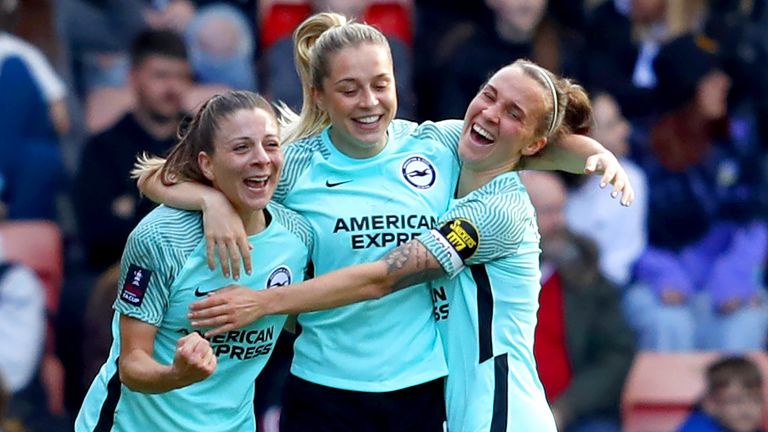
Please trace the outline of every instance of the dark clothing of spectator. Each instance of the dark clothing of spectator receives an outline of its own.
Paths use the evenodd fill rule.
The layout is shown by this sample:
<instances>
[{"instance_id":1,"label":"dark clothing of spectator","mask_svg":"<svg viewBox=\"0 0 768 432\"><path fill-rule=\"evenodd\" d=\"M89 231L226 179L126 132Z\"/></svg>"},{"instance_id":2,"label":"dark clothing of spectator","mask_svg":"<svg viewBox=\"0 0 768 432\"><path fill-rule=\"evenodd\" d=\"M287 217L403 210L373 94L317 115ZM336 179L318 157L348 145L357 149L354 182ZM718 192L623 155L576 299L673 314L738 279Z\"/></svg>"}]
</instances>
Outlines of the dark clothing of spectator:
<instances>
[{"instance_id":1,"label":"dark clothing of spectator","mask_svg":"<svg viewBox=\"0 0 768 432\"><path fill-rule=\"evenodd\" d=\"M649 115L655 112L654 90L638 87L631 81L640 52L638 44L633 41L632 34L632 25L629 17L618 10L614 1L605 1L594 10L586 36L586 46L588 46L585 65L586 71L585 83L592 88L599 88L606 91L614 96L620 105L625 116L632 119Z\"/></svg>"},{"instance_id":2,"label":"dark clothing of spectator","mask_svg":"<svg viewBox=\"0 0 768 432\"><path fill-rule=\"evenodd\" d=\"M733 432L732 430L721 425L711 416L707 414L700 409L695 409L678 430L678 432ZM758 429L753 432L760 432L764 429Z\"/></svg>"},{"instance_id":3,"label":"dark clothing of spectator","mask_svg":"<svg viewBox=\"0 0 768 432\"><path fill-rule=\"evenodd\" d=\"M133 113L128 113L111 128L92 138L87 144L83 152L79 170L74 187L74 201L80 233L86 250L86 262L94 270L101 271L119 261L128 235L136 225L155 205L147 199L140 197L134 180L130 179L130 173L137 156L143 152L162 156L175 142L174 135L164 139L158 139L149 134L137 121ZM116 206L118 198L127 202L128 211L119 211Z\"/></svg>"},{"instance_id":4,"label":"dark clothing of spectator","mask_svg":"<svg viewBox=\"0 0 768 432\"><path fill-rule=\"evenodd\" d=\"M598 266L598 249L590 240L569 233L565 241L570 242L573 254L556 259L542 255L543 272L551 274L544 281L540 298L539 323L535 333L534 352L538 364L541 380L550 403L566 423L582 422L587 418L609 417L617 420L621 390L634 356L634 337L623 317L619 302L619 290L601 275ZM562 349L551 349L558 346Z\"/></svg>"}]
</instances>

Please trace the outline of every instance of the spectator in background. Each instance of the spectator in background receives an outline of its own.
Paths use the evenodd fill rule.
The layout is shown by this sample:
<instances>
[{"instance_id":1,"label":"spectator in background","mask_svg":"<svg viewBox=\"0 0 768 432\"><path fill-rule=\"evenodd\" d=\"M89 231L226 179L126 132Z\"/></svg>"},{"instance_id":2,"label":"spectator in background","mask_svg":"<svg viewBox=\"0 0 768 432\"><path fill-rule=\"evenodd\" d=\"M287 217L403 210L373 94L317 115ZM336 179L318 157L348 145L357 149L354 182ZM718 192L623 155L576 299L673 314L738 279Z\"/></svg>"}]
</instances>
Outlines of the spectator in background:
<instances>
[{"instance_id":1,"label":"spectator in background","mask_svg":"<svg viewBox=\"0 0 768 432\"><path fill-rule=\"evenodd\" d=\"M581 76L579 56L580 44L577 39L564 35L557 26L545 19L548 0L486 0L486 4L494 13L494 26L486 27L476 26L466 39L457 44L451 56L451 62L444 70L442 79L443 87L440 96L437 118L461 118L465 108L475 95L477 91L493 72L516 59L528 58L554 72L579 78Z\"/></svg>"},{"instance_id":2,"label":"spectator in background","mask_svg":"<svg viewBox=\"0 0 768 432\"><path fill-rule=\"evenodd\" d=\"M302 105L302 86L294 63L293 44L292 35L288 35L278 40L264 52L267 72L266 92L273 101L280 101L292 108L295 112L299 111ZM406 42L394 36L385 34L391 49L395 72L399 104L396 117L411 120L415 119L415 106L412 79L412 49ZM310 0L313 13L332 11L361 22L367 8L373 1L370 0ZM377 23L367 23L375 27ZM461 115L466 104L461 107Z\"/></svg>"},{"instance_id":3,"label":"spectator in background","mask_svg":"<svg viewBox=\"0 0 768 432\"><path fill-rule=\"evenodd\" d=\"M184 41L175 32L150 30L140 34L134 42L131 51L131 65L130 84L136 99L135 107L109 129L92 138L85 146L74 186L73 197L79 230L86 252L86 262L91 269L101 271L119 260L128 235L138 222L154 207L150 201L141 199L129 176L135 158L139 153L164 154L175 142L178 123L183 114L182 98L190 86L190 70Z\"/></svg>"},{"instance_id":4,"label":"spectator in background","mask_svg":"<svg viewBox=\"0 0 768 432\"><path fill-rule=\"evenodd\" d=\"M598 265L598 250L591 241L568 232L565 222L566 189L560 178L549 172L526 172L523 179L535 209L541 237L542 288L539 300L538 322L534 342L534 352L540 377L553 412L559 431L620 431L618 412L621 390L634 356L633 336L621 313L618 290L602 275Z\"/></svg>"},{"instance_id":5,"label":"spectator in background","mask_svg":"<svg viewBox=\"0 0 768 432\"><path fill-rule=\"evenodd\" d=\"M18 8L18 0L0 0L0 130L2 134L0 141L0 175L3 185L0 189L0 201L6 205L9 219L56 219L55 199L62 168L62 163L57 136L66 132L70 126L65 103L66 89L40 50L10 33L16 23Z\"/></svg>"},{"instance_id":6,"label":"spectator in background","mask_svg":"<svg viewBox=\"0 0 768 432\"><path fill-rule=\"evenodd\" d=\"M61 8L64 35L69 42L74 62L76 80L81 93L87 93L95 88L108 86L115 87L123 86L128 80L130 64L127 52L132 41L140 32L149 28L157 30L172 30L184 36L190 51L190 59L197 81L208 84L220 84L235 88L256 90L257 82L254 61L256 50L256 0L63 0Z\"/></svg>"},{"instance_id":7,"label":"spectator in background","mask_svg":"<svg viewBox=\"0 0 768 432\"><path fill-rule=\"evenodd\" d=\"M414 89L416 93L418 112L417 118L421 121L428 119L438 119L439 97L442 91L442 83L434 78L443 74L445 68L452 67L454 62L451 56L453 49L452 45L464 39L465 33L473 31L475 26L490 26L493 22L491 11L479 2L468 2L464 0L414 0L414 52L431 54L414 56Z\"/></svg>"},{"instance_id":8,"label":"spectator in background","mask_svg":"<svg viewBox=\"0 0 768 432\"><path fill-rule=\"evenodd\" d=\"M763 349L768 331L768 308L761 277L768 253L768 229L764 219L766 203L759 142L754 117L747 115L729 115L727 103L730 79L723 73L716 54L717 43L703 36L689 34L671 41L661 49L654 64L661 102L667 113L658 120L651 132L650 148L642 155L641 162L651 180L649 194L649 246L637 265L638 284L626 294L627 317L639 334L642 348L667 351L702 349L740 351Z\"/></svg>"},{"instance_id":9,"label":"spectator in background","mask_svg":"<svg viewBox=\"0 0 768 432\"><path fill-rule=\"evenodd\" d=\"M761 423L764 415L763 379L757 365L746 357L727 357L719 360L709 366L706 372L706 391L702 401L677 432L758 432L763 430Z\"/></svg>"},{"instance_id":10,"label":"spectator in background","mask_svg":"<svg viewBox=\"0 0 768 432\"><path fill-rule=\"evenodd\" d=\"M586 57L586 83L591 86L598 86L613 94L626 116L633 120L656 114L655 92L656 79L653 67L653 61L661 45L680 34L700 28L706 15L705 3L699 0L685 1L653 0L607 0L595 9L586 35L588 50Z\"/></svg>"},{"instance_id":11,"label":"spectator in background","mask_svg":"<svg viewBox=\"0 0 768 432\"><path fill-rule=\"evenodd\" d=\"M197 82L205 84L220 84L235 89L253 91L257 90L257 77L254 59L256 51L254 32L246 18L233 6L222 3L202 7L197 11L184 32L190 55L190 61ZM255 7L251 14L255 14Z\"/></svg>"},{"instance_id":12,"label":"spectator in background","mask_svg":"<svg viewBox=\"0 0 768 432\"><path fill-rule=\"evenodd\" d=\"M592 104L595 121L592 136L616 156L625 169L636 192L635 202L629 207L616 206L614 201L598 187L601 178L594 176L573 176L576 187L569 191L565 210L568 227L575 232L588 237L597 243L599 251L601 272L616 286L623 288L630 282L634 264L646 247L647 239L647 229L646 222L648 201L646 176L642 169L628 158L629 148L630 123L622 115L620 108L613 97L609 93L599 92L592 97Z\"/></svg>"},{"instance_id":13,"label":"spectator in background","mask_svg":"<svg viewBox=\"0 0 768 432\"><path fill-rule=\"evenodd\" d=\"M45 397L36 378L44 345L46 322L44 289L42 283L31 270L21 265L8 262L4 259L1 241L0 243L0 341L0 393L8 392L7 405L10 417L29 423L38 423L47 417ZM6 404L0 401L0 428L3 428L3 409Z\"/></svg>"}]
</instances>

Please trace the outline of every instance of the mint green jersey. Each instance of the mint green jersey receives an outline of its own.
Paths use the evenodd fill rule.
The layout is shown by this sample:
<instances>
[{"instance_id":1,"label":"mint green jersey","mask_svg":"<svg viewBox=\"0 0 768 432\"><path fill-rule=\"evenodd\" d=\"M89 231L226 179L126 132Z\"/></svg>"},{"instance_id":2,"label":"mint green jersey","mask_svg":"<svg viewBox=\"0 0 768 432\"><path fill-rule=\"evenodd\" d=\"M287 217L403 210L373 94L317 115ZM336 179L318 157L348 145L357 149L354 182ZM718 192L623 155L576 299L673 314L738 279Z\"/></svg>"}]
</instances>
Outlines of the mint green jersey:
<instances>
[{"instance_id":1,"label":"mint green jersey","mask_svg":"<svg viewBox=\"0 0 768 432\"><path fill-rule=\"evenodd\" d=\"M265 317L245 327L209 339L218 361L217 368L211 376L201 382L161 394L146 394L133 391L121 384L118 373L120 346L120 314L135 318L157 327L153 356L161 364L172 365L178 339L194 331L187 317L190 304L211 292L235 282L223 277L220 270L210 271L207 266L201 214L160 206L143 219L130 235L122 258L119 288L112 325L113 341L108 358L91 385L76 420L75 430L79 432L94 431L232 431L253 432L256 427L253 409L254 381L267 362L286 319L285 315ZM248 238L254 248L252 275L243 274L237 283L259 290L303 280L313 236L307 223L297 214L277 205L270 205L267 212L268 224L265 230Z\"/></svg>"},{"instance_id":2,"label":"mint green jersey","mask_svg":"<svg viewBox=\"0 0 768 432\"><path fill-rule=\"evenodd\" d=\"M317 276L353 264L376 261L395 246L405 243L436 224L437 216L445 212L458 176L457 145L462 126L460 121L420 124L395 119L388 129L388 143L378 155L365 159L352 159L339 152L330 141L329 130L286 146L286 168L274 198L308 219L316 235L316 243L312 259ZM434 380L446 374L445 360L433 317L428 284L423 284L386 297L329 310L302 314L297 318L302 330L295 344L291 372L299 378L325 386L353 391L382 392L397 390Z\"/></svg>"},{"instance_id":3,"label":"mint green jersey","mask_svg":"<svg viewBox=\"0 0 768 432\"><path fill-rule=\"evenodd\" d=\"M439 228L418 238L438 259L450 278L433 281L434 312L445 348L449 371L446 383L446 403L449 431L473 432L504 431L555 431L555 424L538 377L533 349L540 284L539 255L539 238L534 209L517 173L508 173L497 177L485 186L451 203L450 209L441 219Z\"/></svg>"}]
</instances>

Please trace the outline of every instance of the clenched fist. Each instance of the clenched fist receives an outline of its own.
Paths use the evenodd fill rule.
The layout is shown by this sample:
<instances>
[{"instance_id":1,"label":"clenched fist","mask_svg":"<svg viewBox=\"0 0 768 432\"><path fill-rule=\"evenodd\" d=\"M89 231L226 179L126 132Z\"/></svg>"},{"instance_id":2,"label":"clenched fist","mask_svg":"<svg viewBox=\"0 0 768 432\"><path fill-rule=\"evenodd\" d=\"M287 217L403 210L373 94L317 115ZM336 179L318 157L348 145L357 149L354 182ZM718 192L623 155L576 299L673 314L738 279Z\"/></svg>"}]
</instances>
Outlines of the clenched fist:
<instances>
[{"instance_id":1,"label":"clenched fist","mask_svg":"<svg viewBox=\"0 0 768 432\"><path fill-rule=\"evenodd\" d=\"M201 381L212 375L216 368L217 364L217 360L211 347L209 342L197 333L193 332L185 336L178 340L175 354L172 366L173 373L177 380L185 386L191 384Z\"/></svg>"}]
</instances>

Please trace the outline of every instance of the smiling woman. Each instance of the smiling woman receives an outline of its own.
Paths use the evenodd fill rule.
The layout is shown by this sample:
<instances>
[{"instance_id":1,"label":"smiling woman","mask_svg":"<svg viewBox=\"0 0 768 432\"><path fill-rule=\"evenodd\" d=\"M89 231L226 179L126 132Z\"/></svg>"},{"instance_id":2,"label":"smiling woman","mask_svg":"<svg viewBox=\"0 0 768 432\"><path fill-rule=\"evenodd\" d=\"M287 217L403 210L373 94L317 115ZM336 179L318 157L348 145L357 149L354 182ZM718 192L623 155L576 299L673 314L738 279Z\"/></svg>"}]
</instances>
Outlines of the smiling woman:
<instances>
[{"instance_id":1,"label":"smiling woman","mask_svg":"<svg viewBox=\"0 0 768 432\"><path fill-rule=\"evenodd\" d=\"M506 69L495 86L497 102L515 101L528 116L522 126L498 121L498 114L507 109L490 102L463 121L426 122L419 124L393 118L397 105L391 56L385 37L373 27L351 22L336 14L320 13L305 20L294 34L296 60L304 91L304 104L299 115L283 110L286 165L273 199L307 217L317 241L312 257L315 273L321 275L350 265L381 260L393 246L402 246L436 224L455 196L457 184L463 188L466 180L491 180L463 170L459 184L459 142L485 175L501 155L507 168L520 165L506 158L520 155L524 146L536 150L524 137L535 138L540 149L547 140L562 137L554 131L544 136L538 121L551 122L551 88L535 77L523 83L534 87L539 105L532 104L522 95L507 96ZM398 286L414 286L381 299L298 316L302 331L295 344L291 374L285 389L280 429L285 432L315 430L320 423L327 431L442 431L445 417L444 377L447 373L444 349L438 334L429 285L410 276L398 281ZM149 197L175 205L206 209L207 221L233 220L226 206L205 204L222 193L187 181L167 187L156 181L156 176L147 171L140 186ZM616 190L628 192L624 200L631 201L631 188L623 182L623 172L615 161L600 145L584 137L568 136L562 140L587 145L570 147L567 160L540 158L552 168L583 172L587 156L595 155L606 170L606 182L616 180ZM524 193L514 173L507 173L503 180L490 188L500 187L522 203ZM223 268L229 263L223 255L239 249L232 236L216 237ZM427 252L411 256L409 250L389 257L394 269L401 259L426 257ZM212 295L225 301L220 311L236 310L237 296ZM474 201L489 198L488 203L508 204L489 193L474 196ZM247 269L254 254L240 247ZM425 270L433 277L442 273L439 263ZM474 139L485 133L485 142L470 142L470 125ZM206 227L206 233L219 230L221 223ZM239 266L239 255L231 254L233 267ZM238 232L228 226L220 232ZM486 184L466 184L477 189ZM508 212L523 211L524 206Z\"/></svg>"},{"instance_id":2,"label":"smiling woman","mask_svg":"<svg viewBox=\"0 0 768 432\"><path fill-rule=\"evenodd\" d=\"M591 106L582 88L530 62L518 61L497 71L469 104L459 142L459 154L463 163L451 203L436 223L421 226L421 234L393 249L375 262L348 267L297 285L254 293L243 287L233 287L192 305L192 326L217 326L208 335L229 331L270 313L300 313L345 305L370 298L382 302L402 294L401 289L431 280L432 313L440 333L448 368L445 389L448 431L556 431L556 426L537 373L532 349L540 286L539 239L534 210L518 174L512 171L523 157L538 153L550 140L591 124ZM398 305L395 316L415 316Z\"/></svg>"},{"instance_id":3,"label":"smiling woman","mask_svg":"<svg viewBox=\"0 0 768 432\"><path fill-rule=\"evenodd\" d=\"M113 342L109 357L92 383L76 420L75 431L112 430L143 431L155 430L194 431L254 431L255 421L252 407L253 382L266 363L286 316L270 317L210 341L202 338L190 325L186 317L188 307L192 302L224 285L226 280L219 274L208 271L201 213L174 209L161 206L144 218L130 235L123 256L119 291L112 324ZM258 271L243 278L256 290L298 281L303 277L312 245L312 234L307 224L298 215L278 206L269 204L283 165L277 120L271 106L260 96L247 92L229 92L209 99L180 134L180 141L172 150L162 176L196 181L212 186L235 209L248 234L248 243L273 252L257 258Z\"/></svg>"}]
</instances>

